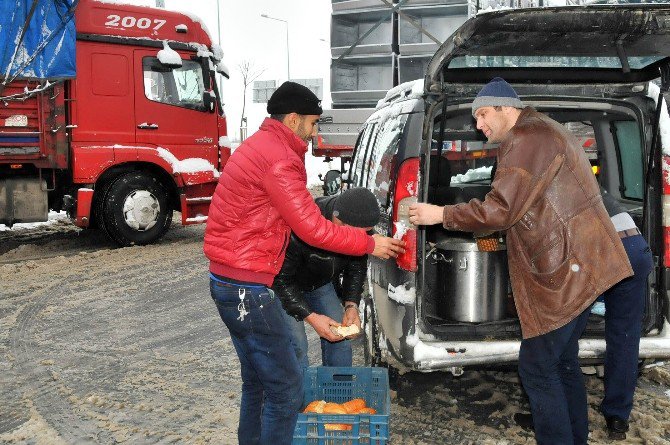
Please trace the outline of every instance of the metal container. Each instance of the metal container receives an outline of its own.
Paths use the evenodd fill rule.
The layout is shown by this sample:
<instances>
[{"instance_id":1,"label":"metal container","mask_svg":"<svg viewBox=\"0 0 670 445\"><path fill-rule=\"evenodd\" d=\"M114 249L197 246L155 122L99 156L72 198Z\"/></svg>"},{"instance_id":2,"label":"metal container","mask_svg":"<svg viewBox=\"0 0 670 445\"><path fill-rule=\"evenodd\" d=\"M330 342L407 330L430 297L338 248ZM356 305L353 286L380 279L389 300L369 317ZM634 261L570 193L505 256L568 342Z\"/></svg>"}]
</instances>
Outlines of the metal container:
<instances>
[{"instance_id":1,"label":"metal container","mask_svg":"<svg viewBox=\"0 0 670 445\"><path fill-rule=\"evenodd\" d=\"M432 255L437 264L438 270L437 284L438 288L437 313L442 318L463 322L488 322L504 319L509 279L506 246L501 243L496 251L480 252L474 239L451 238L435 244L436 249Z\"/></svg>"}]
</instances>

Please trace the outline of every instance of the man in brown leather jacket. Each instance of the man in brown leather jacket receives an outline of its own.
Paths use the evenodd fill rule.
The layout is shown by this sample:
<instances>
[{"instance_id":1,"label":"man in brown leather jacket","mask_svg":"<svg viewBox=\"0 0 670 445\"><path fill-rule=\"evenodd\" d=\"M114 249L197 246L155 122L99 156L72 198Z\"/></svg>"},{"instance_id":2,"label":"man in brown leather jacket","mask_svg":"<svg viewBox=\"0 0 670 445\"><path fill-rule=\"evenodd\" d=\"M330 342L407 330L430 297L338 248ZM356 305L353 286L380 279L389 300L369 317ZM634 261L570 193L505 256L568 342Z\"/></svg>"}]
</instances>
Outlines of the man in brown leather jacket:
<instances>
[{"instance_id":1,"label":"man in brown leather jacket","mask_svg":"<svg viewBox=\"0 0 670 445\"><path fill-rule=\"evenodd\" d=\"M529 107L524 107L513 88L501 78L495 78L480 91L471 107L478 127L491 142L499 142L498 166L491 190L483 201L474 199L467 203L441 207L428 204L410 205L410 222L421 225L442 223L446 229L472 232L506 231L509 270L515 302L523 334L519 355L519 374L530 401L536 439L541 444L586 444L588 435L586 392L578 360L578 340L586 326L590 306L599 294L633 273L626 253L604 207L598 186L584 152L564 126Z\"/></svg>"}]
</instances>

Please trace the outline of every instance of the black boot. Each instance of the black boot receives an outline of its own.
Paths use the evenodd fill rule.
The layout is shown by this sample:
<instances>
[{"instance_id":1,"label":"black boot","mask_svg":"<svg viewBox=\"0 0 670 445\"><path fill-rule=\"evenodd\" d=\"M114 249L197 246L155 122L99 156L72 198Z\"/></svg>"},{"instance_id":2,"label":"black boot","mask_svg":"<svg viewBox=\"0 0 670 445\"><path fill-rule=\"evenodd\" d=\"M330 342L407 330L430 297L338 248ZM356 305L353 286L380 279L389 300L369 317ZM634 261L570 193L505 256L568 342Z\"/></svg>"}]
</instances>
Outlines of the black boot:
<instances>
[{"instance_id":1,"label":"black boot","mask_svg":"<svg viewBox=\"0 0 670 445\"><path fill-rule=\"evenodd\" d=\"M532 414L530 413L514 413L513 418L516 424L522 428L526 430L532 431L534 430Z\"/></svg>"},{"instance_id":2,"label":"black boot","mask_svg":"<svg viewBox=\"0 0 670 445\"><path fill-rule=\"evenodd\" d=\"M629 429L628 421L614 416L609 417L605 417L609 438L609 439L614 440L624 440L626 437L626 433Z\"/></svg>"}]
</instances>

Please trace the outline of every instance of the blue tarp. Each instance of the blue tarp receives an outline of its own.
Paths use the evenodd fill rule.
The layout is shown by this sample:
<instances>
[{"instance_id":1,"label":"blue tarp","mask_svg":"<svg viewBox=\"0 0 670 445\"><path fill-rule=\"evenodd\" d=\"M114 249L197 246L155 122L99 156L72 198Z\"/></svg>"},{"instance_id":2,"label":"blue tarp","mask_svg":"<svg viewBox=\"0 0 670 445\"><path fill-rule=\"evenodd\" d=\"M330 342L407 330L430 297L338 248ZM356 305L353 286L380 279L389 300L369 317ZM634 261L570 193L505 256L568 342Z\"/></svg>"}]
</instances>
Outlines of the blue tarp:
<instances>
[{"instance_id":1,"label":"blue tarp","mask_svg":"<svg viewBox=\"0 0 670 445\"><path fill-rule=\"evenodd\" d=\"M75 76L75 46L76 34L73 15L78 0L0 0L0 79L26 78L35 79L59 79ZM24 26L29 16L28 27Z\"/></svg>"}]
</instances>

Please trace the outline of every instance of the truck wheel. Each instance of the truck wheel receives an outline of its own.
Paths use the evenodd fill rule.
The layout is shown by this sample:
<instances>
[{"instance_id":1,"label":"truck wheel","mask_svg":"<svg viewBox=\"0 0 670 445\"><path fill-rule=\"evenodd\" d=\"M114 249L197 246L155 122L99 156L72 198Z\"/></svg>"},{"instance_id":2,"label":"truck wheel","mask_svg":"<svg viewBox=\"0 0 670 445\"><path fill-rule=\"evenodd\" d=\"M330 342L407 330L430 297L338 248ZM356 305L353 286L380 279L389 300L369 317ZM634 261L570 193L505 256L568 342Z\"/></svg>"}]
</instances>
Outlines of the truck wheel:
<instances>
[{"instance_id":1,"label":"truck wheel","mask_svg":"<svg viewBox=\"0 0 670 445\"><path fill-rule=\"evenodd\" d=\"M104 229L111 238L121 246L140 245L152 243L164 235L171 223L173 210L170 203L167 190L156 178L140 172L130 172L120 176L110 184L109 189L104 197L103 207Z\"/></svg>"},{"instance_id":2,"label":"truck wheel","mask_svg":"<svg viewBox=\"0 0 670 445\"><path fill-rule=\"evenodd\" d=\"M104 205L108 191L112 182L106 182L101 185L96 187L96 189L93 206L94 222L93 220L94 226L92 227L96 227L109 238L111 239L111 236L107 230L105 225L104 212Z\"/></svg>"}]
</instances>

